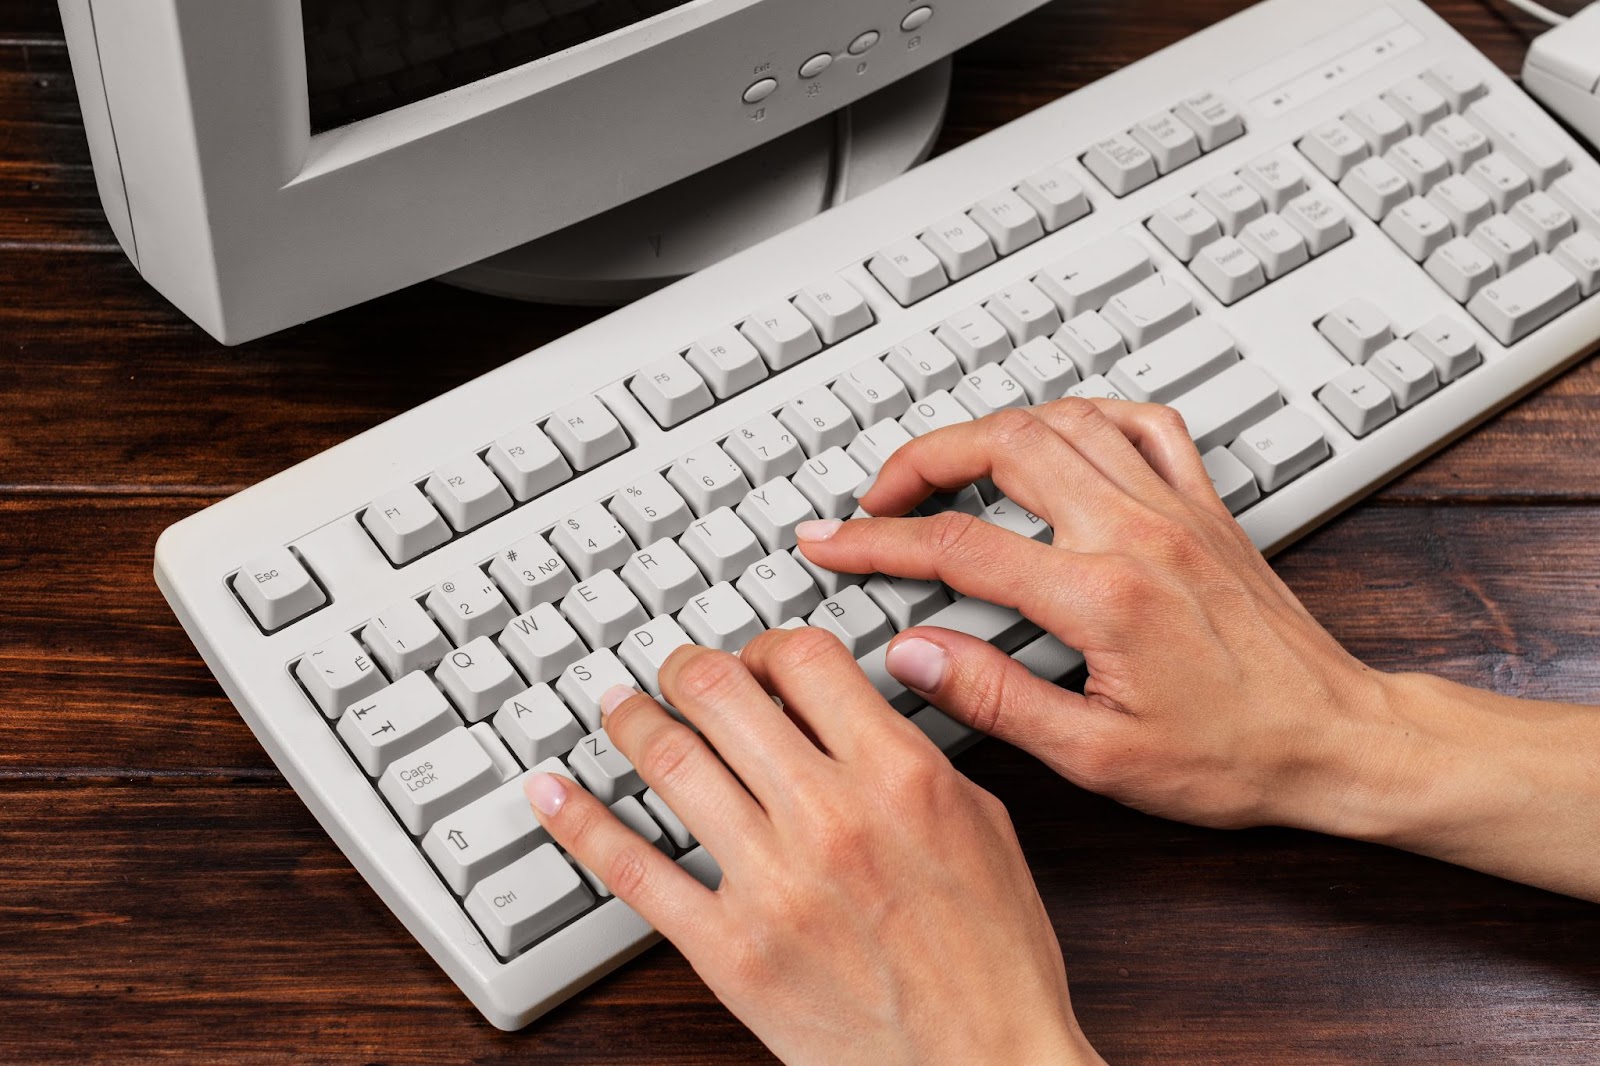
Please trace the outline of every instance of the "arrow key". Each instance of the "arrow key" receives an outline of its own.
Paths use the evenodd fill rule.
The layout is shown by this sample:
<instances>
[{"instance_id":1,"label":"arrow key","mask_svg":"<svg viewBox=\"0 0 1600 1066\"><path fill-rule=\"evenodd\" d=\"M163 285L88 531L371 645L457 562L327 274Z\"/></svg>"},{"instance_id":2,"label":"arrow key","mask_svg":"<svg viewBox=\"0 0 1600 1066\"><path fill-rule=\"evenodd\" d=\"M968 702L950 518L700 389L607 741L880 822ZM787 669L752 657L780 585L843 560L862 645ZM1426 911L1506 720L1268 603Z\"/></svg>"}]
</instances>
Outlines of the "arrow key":
<instances>
[{"instance_id":1,"label":"arrow key","mask_svg":"<svg viewBox=\"0 0 1600 1066\"><path fill-rule=\"evenodd\" d=\"M1476 342L1468 329L1458 322L1440 315L1408 338L1411 344L1433 362L1441 383L1448 384L1480 365L1484 360Z\"/></svg>"},{"instance_id":2,"label":"arrow key","mask_svg":"<svg viewBox=\"0 0 1600 1066\"><path fill-rule=\"evenodd\" d=\"M459 896L465 896L478 881L550 840L537 821L523 790L523 780L533 775L530 770L436 823L423 839L423 849L452 890Z\"/></svg>"}]
</instances>

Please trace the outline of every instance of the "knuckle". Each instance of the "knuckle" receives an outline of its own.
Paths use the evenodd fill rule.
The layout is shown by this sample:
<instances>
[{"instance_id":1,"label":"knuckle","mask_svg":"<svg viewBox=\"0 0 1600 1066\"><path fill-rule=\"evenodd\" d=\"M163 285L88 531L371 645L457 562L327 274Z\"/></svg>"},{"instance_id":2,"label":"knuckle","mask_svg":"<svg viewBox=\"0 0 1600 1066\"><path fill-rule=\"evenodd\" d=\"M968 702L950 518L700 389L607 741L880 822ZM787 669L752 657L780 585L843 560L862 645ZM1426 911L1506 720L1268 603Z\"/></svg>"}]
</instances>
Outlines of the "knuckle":
<instances>
[{"instance_id":1,"label":"knuckle","mask_svg":"<svg viewBox=\"0 0 1600 1066\"><path fill-rule=\"evenodd\" d=\"M951 778L951 768L947 759L930 745L922 745L909 751L905 751L884 771L885 789L897 808L904 809L906 801L911 801L920 809L938 806L930 801L940 794Z\"/></svg>"},{"instance_id":2,"label":"knuckle","mask_svg":"<svg viewBox=\"0 0 1600 1066\"><path fill-rule=\"evenodd\" d=\"M1052 415L1068 426L1083 426L1104 419L1105 415L1098 405L1088 398L1080 397L1066 397L1053 402L1049 407Z\"/></svg>"},{"instance_id":3,"label":"knuckle","mask_svg":"<svg viewBox=\"0 0 1600 1066\"><path fill-rule=\"evenodd\" d=\"M870 850L870 835L861 818L852 810L829 802L822 802L813 806L811 816L812 847L830 870L847 872L859 870L864 864Z\"/></svg>"},{"instance_id":4,"label":"knuckle","mask_svg":"<svg viewBox=\"0 0 1600 1066\"><path fill-rule=\"evenodd\" d=\"M840 653L844 651L844 645L837 636L826 630L813 627L804 629L786 632L770 653L769 661L774 669L781 674L804 674L816 667L838 658Z\"/></svg>"},{"instance_id":5,"label":"knuckle","mask_svg":"<svg viewBox=\"0 0 1600 1066\"><path fill-rule=\"evenodd\" d=\"M642 775L656 787L666 786L670 788L690 767L698 742L688 730L679 728L664 728L649 739L639 756L638 767Z\"/></svg>"},{"instance_id":6,"label":"knuckle","mask_svg":"<svg viewBox=\"0 0 1600 1066\"><path fill-rule=\"evenodd\" d=\"M1016 408L1009 408L989 416L985 421L985 431L992 449L1001 454L1017 449L1024 449L1036 442L1044 431L1044 427L1030 412Z\"/></svg>"},{"instance_id":7,"label":"knuckle","mask_svg":"<svg viewBox=\"0 0 1600 1066\"><path fill-rule=\"evenodd\" d=\"M642 843L624 845L613 854L602 879L614 895L625 900L638 898L647 888L649 880L649 866L641 848L649 846Z\"/></svg>"},{"instance_id":8,"label":"knuckle","mask_svg":"<svg viewBox=\"0 0 1600 1066\"><path fill-rule=\"evenodd\" d=\"M1190 439L1186 419L1178 409L1165 405L1152 405L1150 417L1158 432L1175 438Z\"/></svg>"},{"instance_id":9,"label":"knuckle","mask_svg":"<svg viewBox=\"0 0 1600 1066\"><path fill-rule=\"evenodd\" d=\"M673 695L680 700L714 700L731 692L738 683L746 670L732 654L708 649L697 649L684 655L681 665L672 677Z\"/></svg>"},{"instance_id":10,"label":"knuckle","mask_svg":"<svg viewBox=\"0 0 1600 1066\"><path fill-rule=\"evenodd\" d=\"M981 733L992 735L998 730L1006 703L1007 671L1003 665L991 664L975 672L968 683L967 704L972 709L971 720L972 727Z\"/></svg>"},{"instance_id":11,"label":"knuckle","mask_svg":"<svg viewBox=\"0 0 1600 1066\"><path fill-rule=\"evenodd\" d=\"M964 512L947 511L932 518L930 528L932 548L937 558L950 559L959 557L968 550L977 526L982 522L975 516Z\"/></svg>"},{"instance_id":12,"label":"knuckle","mask_svg":"<svg viewBox=\"0 0 1600 1066\"><path fill-rule=\"evenodd\" d=\"M742 989L760 989L770 985L779 972L779 952L771 934L760 926L741 931L741 935L730 939L726 946L726 965L733 985Z\"/></svg>"}]
</instances>

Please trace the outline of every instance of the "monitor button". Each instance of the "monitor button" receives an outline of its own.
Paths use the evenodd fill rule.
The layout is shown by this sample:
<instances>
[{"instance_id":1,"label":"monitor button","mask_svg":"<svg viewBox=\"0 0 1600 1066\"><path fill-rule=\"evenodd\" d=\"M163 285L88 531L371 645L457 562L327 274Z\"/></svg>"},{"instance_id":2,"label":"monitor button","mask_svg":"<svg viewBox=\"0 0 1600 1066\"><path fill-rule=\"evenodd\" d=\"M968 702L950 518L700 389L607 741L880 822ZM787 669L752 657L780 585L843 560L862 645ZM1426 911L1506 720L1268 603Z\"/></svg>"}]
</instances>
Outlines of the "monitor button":
<instances>
[{"instance_id":1,"label":"monitor button","mask_svg":"<svg viewBox=\"0 0 1600 1066\"><path fill-rule=\"evenodd\" d=\"M913 32L922 28L932 19L935 10L931 7L923 6L910 11L901 22L901 29L905 32Z\"/></svg>"},{"instance_id":2,"label":"monitor button","mask_svg":"<svg viewBox=\"0 0 1600 1066\"><path fill-rule=\"evenodd\" d=\"M872 49L880 41L881 36L877 30L865 32L856 38L848 47L849 54L853 56L859 56Z\"/></svg>"},{"instance_id":3,"label":"monitor button","mask_svg":"<svg viewBox=\"0 0 1600 1066\"><path fill-rule=\"evenodd\" d=\"M779 86L778 82L770 77L753 83L743 94L743 102L753 105L762 102L773 94Z\"/></svg>"},{"instance_id":4,"label":"monitor button","mask_svg":"<svg viewBox=\"0 0 1600 1066\"><path fill-rule=\"evenodd\" d=\"M824 53L815 56L805 62L801 67L799 72L801 77L806 79L813 78L819 75L832 65L833 59L831 54Z\"/></svg>"}]
</instances>

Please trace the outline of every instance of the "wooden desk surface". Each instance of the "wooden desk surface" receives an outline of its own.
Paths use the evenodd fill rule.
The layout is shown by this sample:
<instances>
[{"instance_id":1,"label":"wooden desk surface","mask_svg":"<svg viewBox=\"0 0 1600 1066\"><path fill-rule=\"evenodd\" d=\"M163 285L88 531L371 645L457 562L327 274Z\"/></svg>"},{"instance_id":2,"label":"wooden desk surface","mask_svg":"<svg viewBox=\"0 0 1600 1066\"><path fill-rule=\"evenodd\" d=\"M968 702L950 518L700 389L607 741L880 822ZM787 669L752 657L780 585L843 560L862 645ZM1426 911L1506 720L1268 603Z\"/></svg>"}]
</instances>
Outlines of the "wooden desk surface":
<instances>
[{"instance_id":1,"label":"wooden desk surface","mask_svg":"<svg viewBox=\"0 0 1600 1066\"><path fill-rule=\"evenodd\" d=\"M99 209L54 4L47 0L0 2L0 746L0 1059L452 1061L753 1061L765 1056L670 947L660 948L519 1035L487 1027L342 859L259 748L172 618L151 580L152 544L167 524L581 325L589 314L514 306L430 284L233 351L219 348L144 285L115 245ZM962 768L1009 803L1062 941L1083 1026L1112 1062L1600 1062L1600 909L1394 852L1287 831L1207 832L1144 817L1070 788L1017 752L989 743L963 758ZM1588 362L1281 557L1280 571L1340 640L1378 668L1427 670L1518 695L1596 701L1600 684L1600 362ZM1199 29L1244 3L1082 0L1050 6L963 55L947 140L957 144ZM1518 68L1530 29L1475 0L1439 0L1445 16L1508 71Z\"/></svg>"}]
</instances>

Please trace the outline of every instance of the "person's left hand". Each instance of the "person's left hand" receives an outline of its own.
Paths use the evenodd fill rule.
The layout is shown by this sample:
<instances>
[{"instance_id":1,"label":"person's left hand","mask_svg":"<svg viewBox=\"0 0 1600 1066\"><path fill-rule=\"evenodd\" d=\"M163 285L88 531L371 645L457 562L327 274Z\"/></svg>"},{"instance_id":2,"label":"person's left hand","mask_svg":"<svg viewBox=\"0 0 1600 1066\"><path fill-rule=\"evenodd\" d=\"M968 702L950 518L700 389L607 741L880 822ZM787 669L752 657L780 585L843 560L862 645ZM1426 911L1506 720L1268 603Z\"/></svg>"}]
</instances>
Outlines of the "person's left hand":
<instances>
[{"instance_id":1,"label":"person's left hand","mask_svg":"<svg viewBox=\"0 0 1600 1066\"><path fill-rule=\"evenodd\" d=\"M527 791L541 822L557 842L677 945L714 993L778 1055L790 1063L1099 1062L1073 1018L1061 951L1005 810L997 800L962 776L919 730L886 705L839 640L818 629L768 632L737 657L701 648L680 649L661 670L665 695L704 736L671 717L656 700L630 689L613 689L605 698L607 734L722 867L722 886L708 890L574 783L549 774L531 778Z\"/></svg>"}]
</instances>

